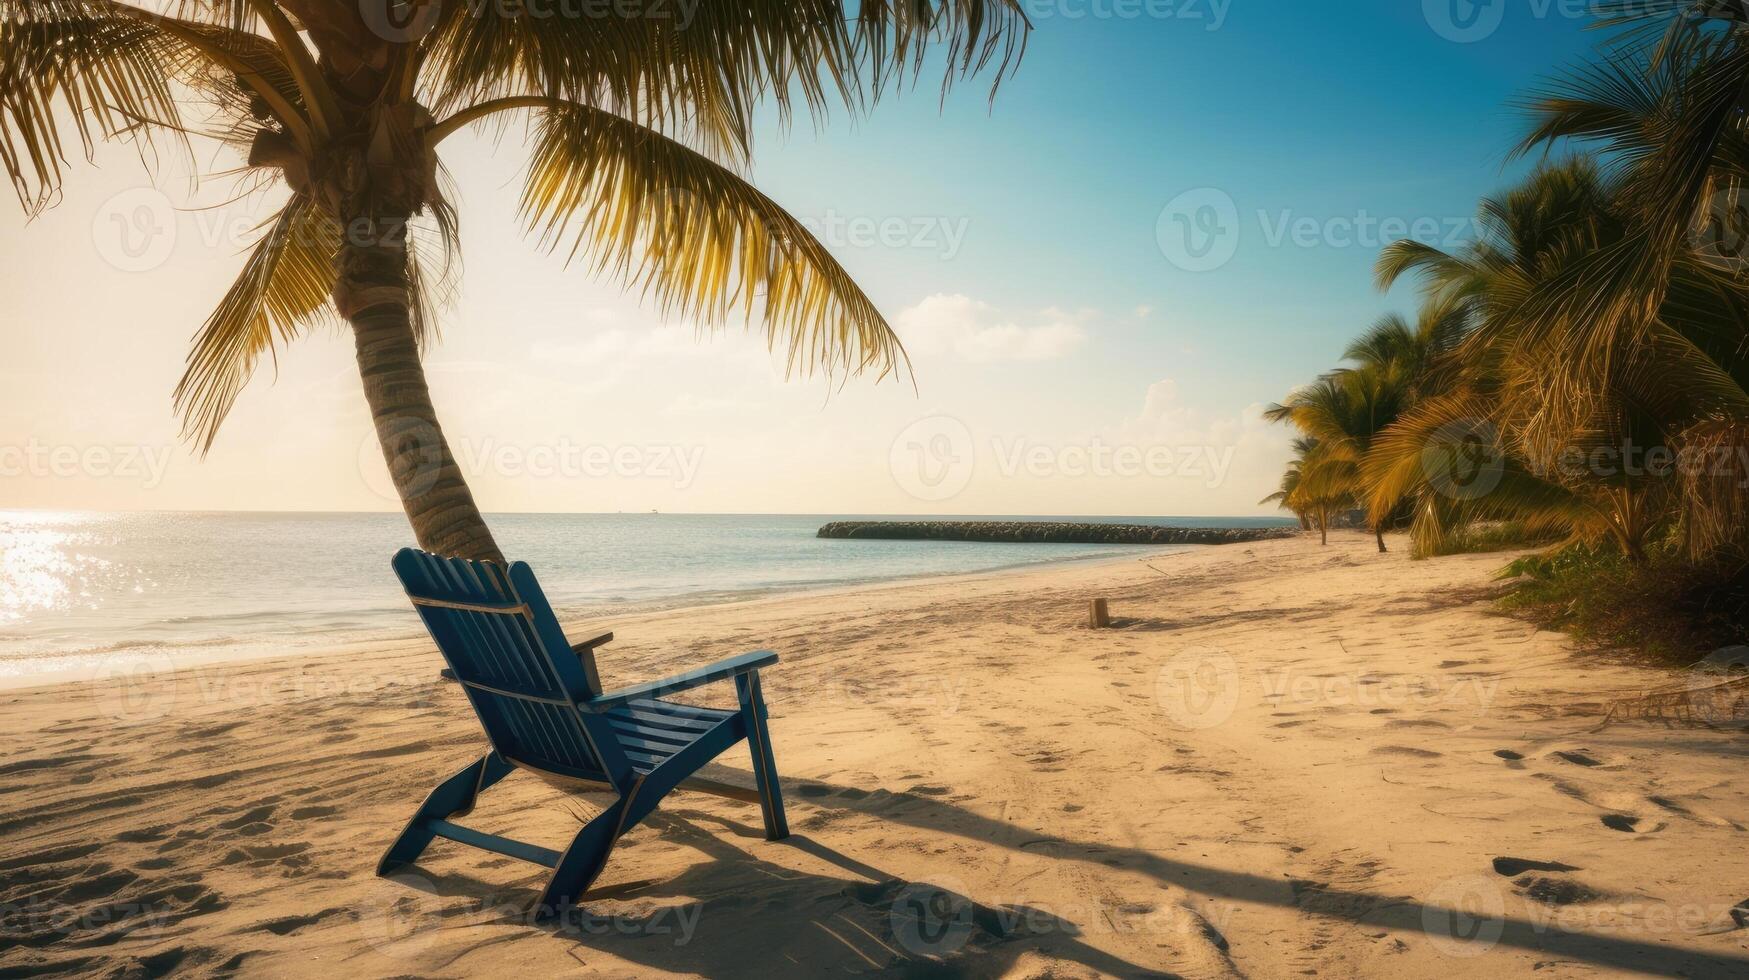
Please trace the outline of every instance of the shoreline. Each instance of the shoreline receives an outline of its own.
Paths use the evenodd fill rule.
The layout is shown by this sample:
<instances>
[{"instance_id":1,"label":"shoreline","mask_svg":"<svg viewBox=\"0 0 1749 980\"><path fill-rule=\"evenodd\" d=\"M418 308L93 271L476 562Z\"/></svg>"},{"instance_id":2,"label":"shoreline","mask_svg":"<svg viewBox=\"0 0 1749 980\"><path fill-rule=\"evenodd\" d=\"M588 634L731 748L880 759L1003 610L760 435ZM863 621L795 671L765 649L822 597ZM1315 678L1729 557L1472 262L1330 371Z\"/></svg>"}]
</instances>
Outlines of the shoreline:
<instances>
[{"instance_id":1,"label":"shoreline","mask_svg":"<svg viewBox=\"0 0 1749 980\"><path fill-rule=\"evenodd\" d=\"M1749 969L1749 934L1733 917L1749 872L1741 732L1641 722L1603 725L1606 706L1681 675L1576 655L1567 639L1493 612L1485 601L1507 553L1426 560L1376 554L1370 534L1337 532L1326 549L1304 539L969 574L565 624L578 635L598 624L619 634L596 655L610 689L676 673L750 649L776 649L783 659L763 679L793 838L764 842L757 807L712 797L679 794L621 843L588 905L594 926L552 930L525 918L545 872L441 841L396 879L374 877L376 857L431 787L479 754L483 739L459 689L436 680L437 657L424 640L216 667L170 676L0 691L4 745L5 933L0 968L50 977L129 969L250 976L427 975L558 974L769 978L774 962L812 971L903 977L926 967L972 976L1503 976L1741 975ZM567 839L598 803L519 773L496 787L462 823L549 846ZM919 894L972 910L948 946L932 945L904 925ZM707 776L747 786L746 753L728 753ZM1087 597L1109 598L1115 629L1085 627ZM700 690L697 703L731 705L734 691Z\"/></svg>"},{"instance_id":2,"label":"shoreline","mask_svg":"<svg viewBox=\"0 0 1749 980\"><path fill-rule=\"evenodd\" d=\"M299 646L297 654L274 648L257 649L244 639L218 639L199 644L150 643L89 654L112 662L15 674L0 674L0 693L85 684L128 672L128 666L113 661L152 659L143 666L148 674L173 670L205 670L236 664L306 663L310 660L400 651L409 645L430 645L410 605L405 609L409 623L404 629L385 627L374 630L333 629L334 637ZM555 611L566 631L579 633L608 622L633 621L654 616L684 614L765 601L830 597L870 590L1022 573L1068 565L1099 565L1193 553L1206 545L1113 545L1130 551L1126 554L1079 555L1022 562L969 572L930 572L827 583L721 592L693 592L648 601L628 600L626 606L555 606ZM282 638L284 634L262 634L261 644ZM221 648L205 654L199 652L206 646Z\"/></svg>"}]
</instances>

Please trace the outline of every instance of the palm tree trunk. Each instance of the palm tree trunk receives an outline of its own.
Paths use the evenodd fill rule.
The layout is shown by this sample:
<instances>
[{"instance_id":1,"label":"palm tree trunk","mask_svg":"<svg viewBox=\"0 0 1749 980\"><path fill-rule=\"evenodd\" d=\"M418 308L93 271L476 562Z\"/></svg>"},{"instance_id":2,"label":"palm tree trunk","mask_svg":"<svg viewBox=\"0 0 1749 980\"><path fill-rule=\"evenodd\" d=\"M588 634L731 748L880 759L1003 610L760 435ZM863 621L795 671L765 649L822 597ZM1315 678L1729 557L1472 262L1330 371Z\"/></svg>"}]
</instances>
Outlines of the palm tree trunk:
<instances>
[{"instance_id":1,"label":"palm tree trunk","mask_svg":"<svg viewBox=\"0 0 1749 980\"><path fill-rule=\"evenodd\" d=\"M1316 522L1318 531L1320 532L1320 541L1321 545L1327 546L1328 542L1327 527L1328 529L1328 514L1321 511Z\"/></svg>"},{"instance_id":2,"label":"palm tree trunk","mask_svg":"<svg viewBox=\"0 0 1749 980\"><path fill-rule=\"evenodd\" d=\"M501 562L505 561L473 498L440 427L430 397L412 321L404 218L380 217L346 223L334 295L340 313L352 326L363 389L388 469L420 548L437 555Z\"/></svg>"},{"instance_id":3,"label":"palm tree trunk","mask_svg":"<svg viewBox=\"0 0 1749 980\"><path fill-rule=\"evenodd\" d=\"M1645 528L1642 523L1639 509L1631 489L1622 488L1616 502L1616 514L1612 523L1619 544L1628 560L1635 565L1645 565L1648 560L1645 549Z\"/></svg>"},{"instance_id":4,"label":"palm tree trunk","mask_svg":"<svg viewBox=\"0 0 1749 980\"><path fill-rule=\"evenodd\" d=\"M1383 536L1382 523L1374 525L1375 536L1377 544L1378 552L1382 554L1389 553Z\"/></svg>"}]
</instances>

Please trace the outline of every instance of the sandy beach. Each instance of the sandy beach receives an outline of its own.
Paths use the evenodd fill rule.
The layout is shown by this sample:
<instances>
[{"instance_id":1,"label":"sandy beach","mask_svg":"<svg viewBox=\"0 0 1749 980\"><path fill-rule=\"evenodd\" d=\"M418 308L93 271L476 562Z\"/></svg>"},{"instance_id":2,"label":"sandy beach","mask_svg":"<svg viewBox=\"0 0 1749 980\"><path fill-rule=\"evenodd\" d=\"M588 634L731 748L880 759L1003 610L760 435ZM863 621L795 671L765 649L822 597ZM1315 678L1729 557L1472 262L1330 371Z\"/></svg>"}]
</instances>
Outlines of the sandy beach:
<instances>
[{"instance_id":1,"label":"sandy beach","mask_svg":"<svg viewBox=\"0 0 1749 980\"><path fill-rule=\"evenodd\" d=\"M608 686L647 680L749 649L772 648L784 658L765 678L793 838L765 843L756 806L679 793L620 846L588 905L595 918L558 929L529 919L545 871L439 840L408 876L379 880L373 864L427 791L483 751L482 736L457 687L437 681L438 656L423 642L0 693L1 976L709 976L838 975L1056 977L1749 975L1748 896L1746 742L1738 732L1644 721L1603 723L1612 701L1683 683L1683 675L1575 654L1565 638L1492 611L1492 575L1509 556L1379 557L1369 535L1340 532L1322 549L1313 538L783 597L567 626L617 631L600 658ZM595 805L517 773L485 797L466 823L558 847ZM1087 600L1108 597L1116 629L1087 629ZM744 750L704 774L748 784Z\"/></svg>"}]
</instances>

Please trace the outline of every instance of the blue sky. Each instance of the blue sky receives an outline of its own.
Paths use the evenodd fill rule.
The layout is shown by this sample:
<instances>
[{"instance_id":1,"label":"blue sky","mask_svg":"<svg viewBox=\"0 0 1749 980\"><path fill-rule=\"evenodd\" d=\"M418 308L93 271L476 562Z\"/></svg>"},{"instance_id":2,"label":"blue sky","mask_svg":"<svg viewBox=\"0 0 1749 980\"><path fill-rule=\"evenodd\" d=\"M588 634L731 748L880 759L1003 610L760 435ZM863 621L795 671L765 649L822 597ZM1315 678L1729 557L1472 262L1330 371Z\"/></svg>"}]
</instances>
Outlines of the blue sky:
<instances>
[{"instance_id":1,"label":"blue sky","mask_svg":"<svg viewBox=\"0 0 1749 980\"><path fill-rule=\"evenodd\" d=\"M1236 0L1027 0L1036 24L1024 61L990 106L981 79L958 86L941 106L932 76L858 120L836 111L818 130L803 118L786 134L771 119L756 148L754 182L814 227L900 330L914 356L918 387L784 379L756 343L733 335L699 346L689 324L664 324L617 288L524 245L515 222L519 139L446 143L446 160L460 182L465 261L460 294L429 367L439 412L487 509L1100 514L1248 514L1271 488L1285 455L1286 433L1261 425L1256 409L1329 366L1349 338L1387 309L1413 307L1409 290L1383 298L1370 285L1381 229L1357 229L1362 217L1428 223L1445 239L1516 172L1506 153L1524 123L1509 103L1561 64L1586 54L1598 36L1556 0L1352 0L1339 6ZM272 200L166 213L175 243L150 269L116 268L111 211L145 192L187 207L225 200L230 185L210 181L194 194L173 169L147 181L129 150L109 148L94 169L76 169L60 208L28 226L14 208L1 216L0 263L15 278L0 301L0 340L11 355L0 371L13 395L0 408L0 506L142 509L389 509L345 335L326 331L294 345L243 397L212 455L201 461L178 440L168 400L189 338L236 270L241 242L214 222L248 227ZM1228 203L1230 260L1206 272L1176 266L1160 235L1163 210L1186 194ZM627 448L694 459L686 474L530 465L578 450ZM46 452L132 448L161 466L119 475L115 464L51 467ZM1076 463L1115 446L1180 462L1096 473ZM919 487L905 453L964 461L963 478Z\"/></svg>"},{"instance_id":2,"label":"blue sky","mask_svg":"<svg viewBox=\"0 0 1749 980\"><path fill-rule=\"evenodd\" d=\"M1198 373L1177 378L1185 397L1226 397L1241 378L1257 397L1274 397L1332 359L1351 336L1389 305L1370 286L1375 248L1271 248L1255 212L1324 219L1375 215L1455 221L1473 216L1476 199L1510 181L1507 150L1522 129L1522 115L1508 104L1560 63L1585 54L1598 36L1579 19L1538 15L1532 0L1494 0L1506 13L1498 32L1482 41L1453 44L1430 27L1418 0L1350 0L1338 12L1325 5L1234 0L1217 30L1207 1L1182 7L1194 20L1039 19L1021 69L988 108L975 84L958 88L939 115L931 90L883 106L858 127L835 125L821 137L799 128L787 147L759 159L760 183L797 207L895 214L915 210L970 216L965 246L952 263L921 255L879 256L866 277L887 308L918 292L1000 293L1017 305L1121 309L1150 304L1171 324L1139 323L1111 351L1110 369L1139 382L1194 349ZM1222 188L1237 202L1242 242L1232 262L1213 273L1183 272L1164 260L1154 238L1157 214L1178 192L1200 187Z\"/></svg>"}]
</instances>

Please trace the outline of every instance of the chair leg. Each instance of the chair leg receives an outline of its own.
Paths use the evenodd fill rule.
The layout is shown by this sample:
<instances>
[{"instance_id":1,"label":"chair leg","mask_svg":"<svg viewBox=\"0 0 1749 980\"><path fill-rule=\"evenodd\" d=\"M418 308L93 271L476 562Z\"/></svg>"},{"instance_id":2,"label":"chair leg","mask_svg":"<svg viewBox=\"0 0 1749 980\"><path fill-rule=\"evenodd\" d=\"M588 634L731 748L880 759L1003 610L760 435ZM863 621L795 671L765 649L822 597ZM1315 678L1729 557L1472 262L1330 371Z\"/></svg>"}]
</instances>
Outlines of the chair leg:
<instances>
[{"instance_id":1,"label":"chair leg","mask_svg":"<svg viewBox=\"0 0 1749 980\"><path fill-rule=\"evenodd\" d=\"M759 793L767 840L782 840L789 835L783 801L766 721L766 713L758 672L754 671L735 676L741 714L745 722L756 784Z\"/></svg>"},{"instance_id":2,"label":"chair leg","mask_svg":"<svg viewBox=\"0 0 1749 980\"><path fill-rule=\"evenodd\" d=\"M624 796L595 817L579 831L558 862L536 909L537 918L544 920L567 915L576 906L604 868L623 829L624 819L630 800Z\"/></svg>"},{"instance_id":3,"label":"chair leg","mask_svg":"<svg viewBox=\"0 0 1749 980\"><path fill-rule=\"evenodd\" d=\"M414 862L436 836L428 822L465 814L473 809L479 793L498 782L514 769L495 752L491 752L440 784L433 790L415 813L401 834L383 855L377 868L378 876L388 875L398 868Z\"/></svg>"}]
</instances>

